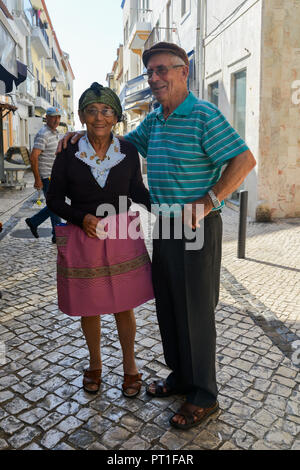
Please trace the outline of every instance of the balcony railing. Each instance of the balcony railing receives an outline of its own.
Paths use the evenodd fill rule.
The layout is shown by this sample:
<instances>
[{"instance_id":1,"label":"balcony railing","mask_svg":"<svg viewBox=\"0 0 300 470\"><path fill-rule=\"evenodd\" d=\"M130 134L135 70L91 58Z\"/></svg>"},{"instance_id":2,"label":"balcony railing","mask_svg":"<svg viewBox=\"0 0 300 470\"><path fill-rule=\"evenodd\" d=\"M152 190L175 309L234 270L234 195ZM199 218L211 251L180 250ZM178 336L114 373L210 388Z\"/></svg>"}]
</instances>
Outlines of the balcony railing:
<instances>
[{"instance_id":1,"label":"balcony railing","mask_svg":"<svg viewBox=\"0 0 300 470\"><path fill-rule=\"evenodd\" d=\"M55 108L59 108L60 110L60 106L58 102L53 98L53 99L52 103Z\"/></svg>"},{"instance_id":2,"label":"balcony railing","mask_svg":"<svg viewBox=\"0 0 300 470\"><path fill-rule=\"evenodd\" d=\"M38 80L37 85L38 85L37 96L40 97L44 98L48 103L51 103L51 99L50 94L44 86Z\"/></svg>"},{"instance_id":3,"label":"balcony railing","mask_svg":"<svg viewBox=\"0 0 300 470\"><path fill-rule=\"evenodd\" d=\"M56 55L52 47L52 58L54 61L58 69L59 70L60 70L59 63Z\"/></svg>"},{"instance_id":4,"label":"balcony railing","mask_svg":"<svg viewBox=\"0 0 300 470\"><path fill-rule=\"evenodd\" d=\"M32 73L28 70L27 74L27 78L25 84L26 82L26 93L32 97L36 96L35 95L35 79Z\"/></svg>"},{"instance_id":5,"label":"balcony railing","mask_svg":"<svg viewBox=\"0 0 300 470\"><path fill-rule=\"evenodd\" d=\"M48 36L45 29L42 24L40 20L38 26L39 26L42 34L48 46L49 48L50 46L49 38Z\"/></svg>"},{"instance_id":6,"label":"balcony railing","mask_svg":"<svg viewBox=\"0 0 300 470\"><path fill-rule=\"evenodd\" d=\"M130 18L131 21L130 26L129 37L134 27L137 23L151 23L152 21L152 10L138 9L131 9L131 13Z\"/></svg>"},{"instance_id":7,"label":"balcony railing","mask_svg":"<svg viewBox=\"0 0 300 470\"><path fill-rule=\"evenodd\" d=\"M154 27L145 43L144 48L145 50L148 49L158 42L163 41L171 42L173 41L173 37L177 30L174 28Z\"/></svg>"}]
</instances>

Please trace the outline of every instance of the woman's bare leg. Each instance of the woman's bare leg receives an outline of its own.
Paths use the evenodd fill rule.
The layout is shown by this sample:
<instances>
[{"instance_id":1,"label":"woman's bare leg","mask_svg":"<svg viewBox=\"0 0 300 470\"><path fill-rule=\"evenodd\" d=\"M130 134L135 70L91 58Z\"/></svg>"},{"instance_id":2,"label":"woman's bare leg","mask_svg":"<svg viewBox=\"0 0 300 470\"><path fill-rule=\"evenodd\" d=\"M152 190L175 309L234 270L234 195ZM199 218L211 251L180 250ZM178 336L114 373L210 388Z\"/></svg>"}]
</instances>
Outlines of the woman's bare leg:
<instances>
[{"instance_id":1,"label":"woman's bare leg","mask_svg":"<svg viewBox=\"0 0 300 470\"><path fill-rule=\"evenodd\" d=\"M101 332L101 328L100 315L97 316L87 317L81 317L81 324L84 335L85 336L90 356L90 365L89 369L92 370L102 369L101 352L100 348Z\"/></svg>"},{"instance_id":2,"label":"woman's bare leg","mask_svg":"<svg viewBox=\"0 0 300 470\"><path fill-rule=\"evenodd\" d=\"M131 375L136 375L138 371L135 361L134 348L135 339L136 331L136 323L134 314L133 310L126 311L115 314L119 338L122 349L123 355L123 363L124 373Z\"/></svg>"}]
</instances>

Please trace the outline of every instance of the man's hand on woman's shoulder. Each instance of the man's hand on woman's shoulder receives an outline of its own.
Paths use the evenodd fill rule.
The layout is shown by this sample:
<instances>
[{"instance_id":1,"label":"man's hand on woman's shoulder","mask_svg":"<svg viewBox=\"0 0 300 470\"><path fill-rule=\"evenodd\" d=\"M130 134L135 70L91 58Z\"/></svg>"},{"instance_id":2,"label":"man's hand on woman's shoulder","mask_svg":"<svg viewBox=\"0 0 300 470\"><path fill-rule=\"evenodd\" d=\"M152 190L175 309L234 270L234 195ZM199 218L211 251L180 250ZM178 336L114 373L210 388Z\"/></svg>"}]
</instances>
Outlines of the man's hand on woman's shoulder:
<instances>
[{"instance_id":1,"label":"man's hand on woman's shoulder","mask_svg":"<svg viewBox=\"0 0 300 470\"><path fill-rule=\"evenodd\" d=\"M65 134L63 138L59 141L58 146L56 152L56 154L60 153L63 150L67 148L68 141L71 139L71 143L74 144L84 135L85 135L85 131L77 131L73 132L69 132Z\"/></svg>"}]
</instances>

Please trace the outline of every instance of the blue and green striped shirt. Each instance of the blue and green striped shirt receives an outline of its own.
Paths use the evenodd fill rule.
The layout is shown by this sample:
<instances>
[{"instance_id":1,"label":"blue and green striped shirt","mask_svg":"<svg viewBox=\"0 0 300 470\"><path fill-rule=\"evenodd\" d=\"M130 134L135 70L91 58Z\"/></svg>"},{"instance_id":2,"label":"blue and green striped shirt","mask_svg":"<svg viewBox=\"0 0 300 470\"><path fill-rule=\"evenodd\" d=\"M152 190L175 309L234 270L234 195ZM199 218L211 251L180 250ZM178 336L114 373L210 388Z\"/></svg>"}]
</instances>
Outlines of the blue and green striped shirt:
<instances>
[{"instance_id":1,"label":"blue and green striped shirt","mask_svg":"<svg viewBox=\"0 0 300 470\"><path fill-rule=\"evenodd\" d=\"M244 141L232 127L217 107L211 103L198 99L190 92L188 96L165 121L162 106L150 113L136 129L124 137L135 145L143 157L147 158L147 170L149 187L152 203L159 204L178 204L183 205L194 201L207 194L208 190L214 186L220 178L222 166L230 159L249 149Z\"/></svg>"}]
</instances>

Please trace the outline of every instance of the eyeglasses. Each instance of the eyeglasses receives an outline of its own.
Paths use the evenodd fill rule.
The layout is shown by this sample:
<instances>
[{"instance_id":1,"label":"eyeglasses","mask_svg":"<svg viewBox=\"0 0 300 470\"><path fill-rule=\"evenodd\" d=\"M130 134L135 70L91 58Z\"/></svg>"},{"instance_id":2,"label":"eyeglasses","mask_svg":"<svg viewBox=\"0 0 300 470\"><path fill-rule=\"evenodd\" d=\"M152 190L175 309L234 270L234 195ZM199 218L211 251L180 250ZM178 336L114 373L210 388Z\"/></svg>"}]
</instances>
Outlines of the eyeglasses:
<instances>
[{"instance_id":1,"label":"eyeglasses","mask_svg":"<svg viewBox=\"0 0 300 470\"><path fill-rule=\"evenodd\" d=\"M154 72L161 78L167 75L169 71L169 70L180 67L184 67L185 65L181 64L183 65L160 66L155 69L156 70L148 69L146 73L142 74L149 79L152 79Z\"/></svg>"},{"instance_id":2,"label":"eyeglasses","mask_svg":"<svg viewBox=\"0 0 300 470\"><path fill-rule=\"evenodd\" d=\"M97 108L89 108L84 110L84 112L90 116L95 117L97 117L99 113L103 115L105 117L111 117L115 115L115 111L113 109L105 108L101 110L95 109Z\"/></svg>"}]
</instances>

